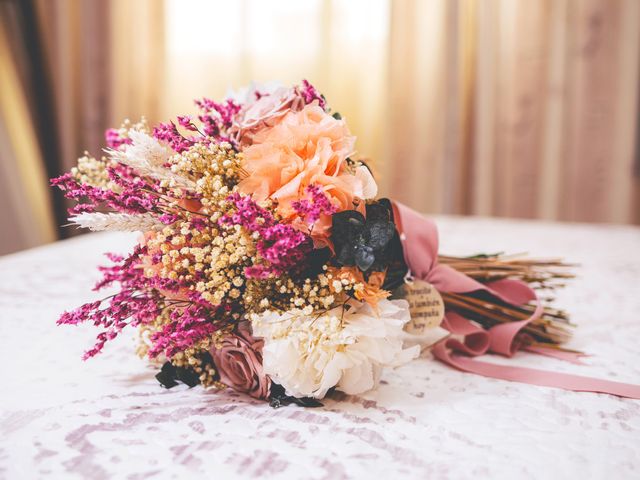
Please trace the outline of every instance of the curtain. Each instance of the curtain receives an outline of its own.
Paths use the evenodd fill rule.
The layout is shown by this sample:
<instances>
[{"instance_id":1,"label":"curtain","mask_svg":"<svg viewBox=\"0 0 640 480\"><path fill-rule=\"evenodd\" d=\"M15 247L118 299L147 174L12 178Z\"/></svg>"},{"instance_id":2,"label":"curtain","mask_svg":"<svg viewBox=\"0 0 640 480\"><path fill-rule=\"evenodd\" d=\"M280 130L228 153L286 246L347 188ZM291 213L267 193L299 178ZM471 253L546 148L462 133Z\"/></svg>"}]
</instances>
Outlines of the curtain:
<instances>
[{"instance_id":1,"label":"curtain","mask_svg":"<svg viewBox=\"0 0 640 480\"><path fill-rule=\"evenodd\" d=\"M35 0L39 18L39 27L46 54L46 66L52 78L52 96L56 114L55 119L60 141L60 173L72 167L85 150L98 157L104 145L104 130L112 126L118 126L126 118L136 119L145 114L153 121L159 119L164 52L164 13L163 2L154 0Z\"/></svg>"},{"instance_id":2,"label":"curtain","mask_svg":"<svg viewBox=\"0 0 640 480\"><path fill-rule=\"evenodd\" d=\"M45 166L42 145L39 141L41 129L34 114L34 97L24 86L31 86L34 69L24 60L35 51L22 33L28 20L23 10L13 3L1 2L0 7L0 206L0 254L38 245L56 239L53 204L47 184L48 171Z\"/></svg>"},{"instance_id":3,"label":"curtain","mask_svg":"<svg viewBox=\"0 0 640 480\"><path fill-rule=\"evenodd\" d=\"M638 171L634 169L638 112L638 64L640 57L640 3L634 0L549 0L529 1L495 0L480 1L466 0L400 0L391 4L389 111L391 121L390 140L385 165L388 190L400 199L425 211L578 221L639 222Z\"/></svg>"},{"instance_id":4,"label":"curtain","mask_svg":"<svg viewBox=\"0 0 640 480\"><path fill-rule=\"evenodd\" d=\"M280 0L276 1L242 0L231 2L223 0L166 0L166 30L165 81L161 112L165 117L193 110L193 99L204 96L221 97L231 88L248 84L252 80L260 82L276 80L288 84L299 83L305 77L326 95L333 107L345 116L353 133L357 135L359 153L381 161L386 129L385 112L390 0Z\"/></svg>"},{"instance_id":5,"label":"curtain","mask_svg":"<svg viewBox=\"0 0 640 480\"><path fill-rule=\"evenodd\" d=\"M38 64L34 82L13 82L6 97L27 99L28 115L22 117L36 153L2 146L3 181L18 166L35 174L24 176L2 195L11 197L11 205L35 205L31 210L21 209L23 233L7 248L0 239L0 252L49 241L55 234L51 225L61 225L62 199L46 195L46 177L66 171L85 150L99 156L105 128L145 115L151 123L194 110L193 98L223 96L229 88L255 81L279 80L287 84L306 78L324 92L333 107L343 115L358 138L358 152L371 159L384 193L428 213L470 214L578 221L640 223L640 161L637 156L640 41L640 3L634 0L282 0L136 0L2 0L0 4L32 5L38 20L32 33L41 41L41 58L18 46L25 33L14 27L6 8L1 9L6 38L1 42L12 51L8 61L20 72L20 65ZM7 136L8 120L18 118L4 98L0 111L0 132ZM48 104L54 138L47 140L38 122ZM30 100L37 89L42 93L36 102ZM25 226L47 225L41 232ZM69 235L69 229L58 229L58 235ZM41 194L33 194L34 181Z\"/></svg>"}]
</instances>

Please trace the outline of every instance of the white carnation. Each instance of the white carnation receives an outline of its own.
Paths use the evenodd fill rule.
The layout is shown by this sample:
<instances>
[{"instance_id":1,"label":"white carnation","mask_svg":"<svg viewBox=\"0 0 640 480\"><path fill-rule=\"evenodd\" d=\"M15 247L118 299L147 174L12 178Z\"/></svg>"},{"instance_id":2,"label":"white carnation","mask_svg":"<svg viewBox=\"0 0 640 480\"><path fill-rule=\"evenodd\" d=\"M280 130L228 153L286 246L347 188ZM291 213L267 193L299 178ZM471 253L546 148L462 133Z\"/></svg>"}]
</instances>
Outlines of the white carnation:
<instances>
[{"instance_id":1,"label":"white carnation","mask_svg":"<svg viewBox=\"0 0 640 480\"><path fill-rule=\"evenodd\" d=\"M374 388L377 384L383 367L401 365L418 356L421 348L417 345L408 349L403 348L403 327L410 319L408 304L403 300L381 300L378 304L378 314L367 304L352 302L345 311L340 306L320 315L308 315L300 309L291 310L283 314L270 311L252 317L253 335L264 338L263 357L263 370L277 383L283 386L288 394L297 397L309 397L322 398L330 388L334 387L348 394L359 394Z\"/></svg>"}]
</instances>

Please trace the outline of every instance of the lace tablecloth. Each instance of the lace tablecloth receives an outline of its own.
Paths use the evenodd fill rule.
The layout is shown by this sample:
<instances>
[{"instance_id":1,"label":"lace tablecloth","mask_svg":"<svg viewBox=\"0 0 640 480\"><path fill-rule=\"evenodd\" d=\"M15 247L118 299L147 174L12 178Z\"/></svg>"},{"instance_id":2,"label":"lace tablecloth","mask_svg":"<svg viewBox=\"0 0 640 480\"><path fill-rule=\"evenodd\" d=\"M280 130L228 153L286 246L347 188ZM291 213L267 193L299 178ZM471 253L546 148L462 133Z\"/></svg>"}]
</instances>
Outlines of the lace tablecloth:
<instances>
[{"instance_id":1,"label":"lace tablecloth","mask_svg":"<svg viewBox=\"0 0 640 480\"><path fill-rule=\"evenodd\" d=\"M90 288L98 276L95 266L105 261L102 251L125 252L135 238L131 235L95 234L0 258L0 353L2 378L0 400L0 478L21 479L46 477L108 479L187 478L201 474L212 478L257 477L331 479L352 478L617 478L640 478L640 402L601 394L578 393L495 380L458 372L431 359L428 354L407 366L383 373L381 388L364 396L332 398L320 409L305 409L293 405L276 410L231 392L218 392L182 386L166 391L154 379L155 370L134 355L135 335L126 336L107 346L103 355L83 363L79 357L94 341L92 327L55 327L58 313L96 297ZM526 252L539 256L558 255L580 264L579 277L557 296L558 305L571 311L579 328L571 346L592 354L585 367L524 353L511 360L514 364L640 383L640 228L619 226L598 226L448 217L438 219L443 253ZM490 357L489 361L504 362L503 358Z\"/></svg>"}]
</instances>

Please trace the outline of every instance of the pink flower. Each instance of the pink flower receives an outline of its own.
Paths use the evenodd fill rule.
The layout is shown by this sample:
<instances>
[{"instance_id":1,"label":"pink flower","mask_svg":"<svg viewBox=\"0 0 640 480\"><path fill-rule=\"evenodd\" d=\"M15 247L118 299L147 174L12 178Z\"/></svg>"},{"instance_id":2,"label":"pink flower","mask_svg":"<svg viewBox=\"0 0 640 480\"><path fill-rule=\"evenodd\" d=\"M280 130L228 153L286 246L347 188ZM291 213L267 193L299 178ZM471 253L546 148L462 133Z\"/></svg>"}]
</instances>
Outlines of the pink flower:
<instances>
[{"instance_id":1,"label":"pink flower","mask_svg":"<svg viewBox=\"0 0 640 480\"><path fill-rule=\"evenodd\" d=\"M123 138L120 134L117 129L110 128L105 131L105 139L108 147L114 149L119 149L122 145L131 144L132 140L129 138Z\"/></svg>"},{"instance_id":2,"label":"pink flower","mask_svg":"<svg viewBox=\"0 0 640 480\"><path fill-rule=\"evenodd\" d=\"M271 379L264 373L262 365L262 350L264 341L256 339L251 335L249 324L241 323L237 332L226 337L218 348L213 347L211 351L214 363L220 375L221 382L233 389L259 399L268 399L270 393Z\"/></svg>"},{"instance_id":3,"label":"pink flower","mask_svg":"<svg viewBox=\"0 0 640 480\"><path fill-rule=\"evenodd\" d=\"M235 193L226 198L236 209L235 213L225 215L218 220L220 226L242 226L250 232L257 234L256 247L260 256L267 264L259 263L245 269L245 275L250 278L268 278L273 275L295 274L305 262L312 246L308 236L288 225L278 223L270 212L256 204L250 197Z\"/></svg>"},{"instance_id":4,"label":"pink flower","mask_svg":"<svg viewBox=\"0 0 640 480\"><path fill-rule=\"evenodd\" d=\"M254 102L246 104L236 116L232 127L231 132L241 146L247 146L252 144L254 135L263 128L272 126L283 116L290 111L299 111L304 107L305 103L304 98L299 94L295 88L288 88L280 87L271 93L260 96Z\"/></svg>"}]
</instances>

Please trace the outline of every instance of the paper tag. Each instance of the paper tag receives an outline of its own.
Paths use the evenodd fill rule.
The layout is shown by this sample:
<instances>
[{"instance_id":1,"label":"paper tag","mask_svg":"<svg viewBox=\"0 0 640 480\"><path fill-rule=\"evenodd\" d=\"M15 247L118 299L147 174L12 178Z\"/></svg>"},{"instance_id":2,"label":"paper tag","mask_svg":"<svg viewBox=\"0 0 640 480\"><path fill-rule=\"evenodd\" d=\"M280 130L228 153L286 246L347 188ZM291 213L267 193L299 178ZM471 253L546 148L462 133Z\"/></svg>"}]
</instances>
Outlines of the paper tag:
<instances>
[{"instance_id":1,"label":"paper tag","mask_svg":"<svg viewBox=\"0 0 640 480\"><path fill-rule=\"evenodd\" d=\"M444 317L445 306L440 294L430 283L420 280L412 280L406 282L395 290L393 296L397 298L403 298L408 301L411 315L411 320L405 325L404 329L409 333L417 335L423 334L427 331L440 325Z\"/></svg>"}]
</instances>

